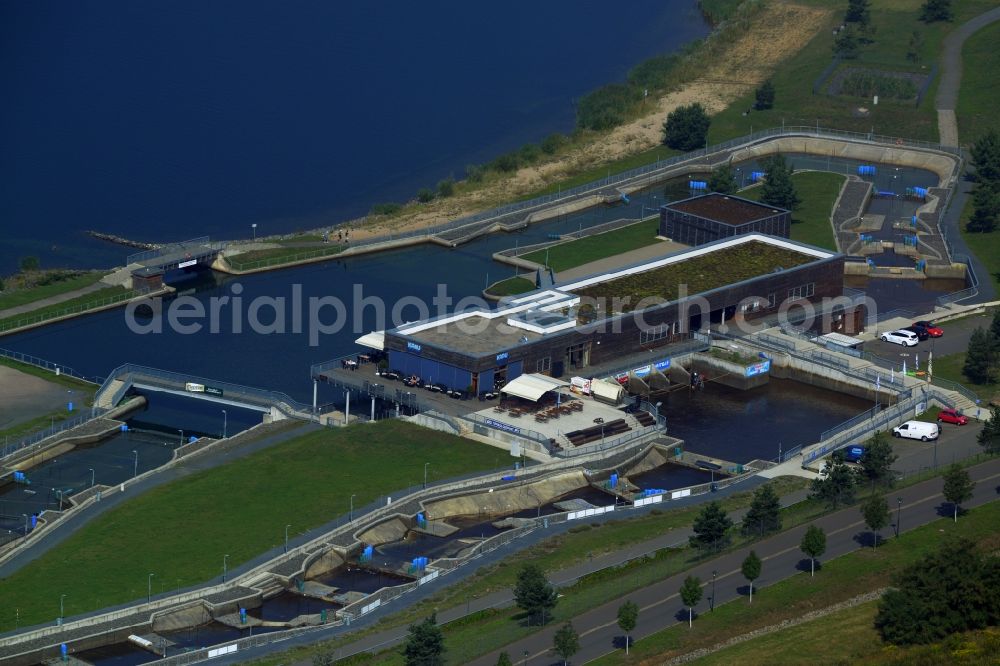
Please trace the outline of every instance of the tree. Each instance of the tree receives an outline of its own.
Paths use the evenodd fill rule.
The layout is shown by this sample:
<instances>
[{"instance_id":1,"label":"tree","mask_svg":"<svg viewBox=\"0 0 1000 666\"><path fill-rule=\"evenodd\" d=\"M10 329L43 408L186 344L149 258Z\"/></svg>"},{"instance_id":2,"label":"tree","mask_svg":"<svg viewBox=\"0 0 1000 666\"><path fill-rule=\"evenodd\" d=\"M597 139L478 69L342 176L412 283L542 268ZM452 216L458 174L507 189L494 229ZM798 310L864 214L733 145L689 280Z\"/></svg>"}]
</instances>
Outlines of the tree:
<instances>
[{"instance_id":1,"label":"tree","mask_svg":"<svg viewBox=\"0 0 1000 666\"><path fill-rule=\"evenodd\" d=\"M427 203L431 201L435 198L435 192L428 188L421 188L417 193L417 198L419 202L423 203Z\"/></svg>"},{"instance_id":2,"label":"tree","mask_svg":"<svg viewBox=\"0 0 1000 666\"><path fill-rule=\"evenodd\" d=\"M827 461L823 474L812 481L812 496L825 502L830 508L835 509L842 504L850 504L853 500L858 478L855 471L842 462Z\"/></svg>"},{"instance_id":3,"label":"tree","mask_svg":"<svg viewBox=\"0 0 1000 666\"><path fill-rule=\"evenodd\" d=\"M449 177L438 182L437 187L437 195L442 198L446 198L451 196L454 194L455 184L455 178Z\"/></svg>"},{"instance_id":4,"label":"tree","mask_svg":"<svg viewBox=\"0 0 1000 666\"><path fill-rule=\"evenodd\" d=\"M976 171L975 175L977 181L995 184L1000 184L1000 134L994 129L990 129L975 141L970 148L971 161Z\"/></svg>"},{"instance_id":5,"label":"tree","mask_svg":"<svg viewBox=\"0 0 1000 666\"><path fill-rule=\"evenodd\" d=\"M989 330L989 334L995 341L1000 341L1000 309L995 311Z\"/></svg>"},{"instance_id":6,"label":"tree","mask_svg":"<svg viewBox=\"0 0 1000 666\"><path fill-rule=\"evenodd\" d=\"M981 327L977 327L970 336L963 368L963 374L975 384L986 384L993 383L996 379L996 371L997 343L987 331Z\"/></svg>"},{"instance_id":7,"label":"tree","mask_svg":"<svg viewBox=\"0 0 1000 666\"><path fill-rule=\"evenodd\" d=\"M25 273L39 270L40 266L39 259L35 256L28 255L20 259L20 270Z\"/></svg>"},{"instance_id":8,"label":"tree","mask_svg":"<svg viewBox=\"0 0 1000 666\"><path fill-rule=\"evenodd\" d=\"M619 607L617 617L618 627L625 632L626 656L629 651L630 633L636 628L639 609L638 605L632 601L627 601Z\"/></svg>"},{"instance_id":9,"label":"tree","mask_svg":"<svg viewBox=\"0 0 1000 666\"><path fill-rule=\"evenodd\" d=\"M549 583L540 568L533 564L523 566L518 575L514 590L515 600L518 606L528 614L530 623L537 619L541 619L544 625L545 614L553 609L557 602L557 593Z\"/></svg>"},{"instance_id":10,"label":"tree","mask_svg":"<svg viewBox=\"0 0 1000 666\"><path fill-rule=\"evenodd\" d=\"M898 458L894 453L890 442L884 431L877 431L872 437L859 461L862 474L868 481L887 485L891 485L893 481L891 467Z\"/></svg>"},{"instance_id":11,"label":"tree","mask_svg":"<svg viewBox=\"0 0 1000 666\"><path fill-rule=\"evenodd\" d=\"M907 60L912 63L918 63L921 59L921 53L923 46L923 39L921 33L915 30L911 34L906 55Z\"/></svg>"},{"instance_id":12,"label":"tree","mask_svg":"<svg viewBox=\"0 0 1000 666\"><path fill-rule=\"evenodd\" d=\"M445 651L442 631L435 621L437 616L433 615L419 623L410 625L407 641L404 645L402 653L404 657L406 666L443 666L444 662L443 656Z\"/></svg>"},{"instance_id":13,"label":"tree","mask_svg":"<svg viewBox=\"0 0 1000 666\"><path fill-rule=\"evenodd\" d=\"M693 607L699 603L702 597L702 590L700 578L688 575L685 579L680 590L680 594L683 604L689 609L689 629L692 625L693 619Z\"/></svg>"},{"instance_id":14,"label":"tree","mask_svg":"<svg viewBox=\"0 0 1000 666\"><path fill-rule=\"evenodd\" d=\"M716 552L722 549L728 543L729 537L728 532L733 524L718 501L713 501L705 505L694 521L693 528L694 533L689 540L692 547L700 549L706 552Z\"/></svg>"},{"instance_id":15,"label":"tree","mask_svg":"<svg viewBox=\"0 0 1000 666\"><path fill-rule=\"evenodd\" d=\"M926 23L930 23L938 21L951 21L954 15L951 4L951 0L926 0L921 7L920 20Z\"/></svg>"},{"instance_id":16,"label":"tree","mask_svg":"<svg viewBox=\"0 0 1000 666\"><path fill-rule=\"evenodd\" d=\"M512 662L509 654L505 651L500 653L496 666L512 666Z\"/></svg>"},{"instance_id":17,"label":"tree","mask_svg":"<svg viewBox=\"0 0 1000 666\"><path fill-rule=\"evenodd\" d=\"M985 424L983 428L977 436L978 443L985 448L987 453L995 454L1000 452L1000 406L990 406L990 417Z\"/></svg>"},{"instance_id":18,"label":"tree","mask_svg":"<svg viewBox=\"0 0 1000 666\"><path fill-rule=\"evenodd\" d=\"M834 41L833 47L834 55L844 59L854 59L858 57L860 44L857 36L853 28L849 26L840 30Z\"/></svg>"},{"instance_id":19,"label":"tree","mask_svg":"<svg viewBox=\"0 0 1000 666\"><path fill-rule=\"evenodd\" d=\"M663 143L669 147L678 150L689 151L705 146L710 120L704 107L700 103L696 102L687 106L681 106L669 113L663 127Z\"/></svg>"},{"instance_id":20,"label":"tree","mask_svg":"<svg viewBox=\"0 0 1000 666\"><path fill-rule=\"evenodd\" d=\"M744 535L757 534L762 537L772 532L780 531L781 527L780 508L780 500L771 485L767 484L760 487L755 491L749 508L742 522L741 529Z\"/></svg>"},{"instance_id":21,"label":"tree","mask_svg":"<svg viewBox=\"0 0 1000 666\"><path fill-rule=\"evenodd\" d=\"M966 225L966 231L980 233L988 233L994 231L1000 223L1000 194L993 183L983 181L978 183L975 187L972 194L973 211Z\"/></svg>"},{"instance_id":22,"label":"tree","mask_svg":"<svg viewBox=\"0 0 1000 666\"><path fill-rule=\"evenodd\" d=\"M737 186L734 179L733 169L729 163L725 163L713 170L708 180L707 185L709 191L724 194L731 194L736 192Z\"/></svg>"},{"instance_id":23,"label":"tree","mask_svg":"<svg viewBox=\"0 0 1000 666\"><path fill-rule=\"evenodd\" d=\"M906 567L893 581L893 587L881 599L874 625L884 640L896 644L924 644L939 641L954 634L995 624L1000 613L1000 558L984 556L977 551L973 541L961 537L946 540L936 552Z\"/></svg>"},{"instance_id":24,"label":"tree","mask_svg":"<svg viewBox=\"0 0 1000 666\"><path fill-rule=\"evenodd\" d=\"M960 504L972 498L975 483L971 479L967 471L957 464L952 464L944 474L944 480L943 495L945 500L953 504L954 514L954 521L957 522L957 517L960 510Z\"/></svg>"},{"instance_id":25,"label":"tree","mask_svg":"<svg viewBox=\"0 0 1000 666\"><path fill-rule=\"evenodd\" d=\"M571 622L567 622L556 631L554 638L554 651L562 658L565 665L571 657L579 651L579 636L573 627Z\"/></svg>"},{"instance_id":26,"label":"tree","mask_svg":"<svg viewBox=\"0 0 1000 666\"><path fill-rule=\"evenodd\" d=\"M801 203L791 178L791 169L782 155L778 154L766 160L763 165L766 173L761 195L760 202L768 205L793 210Z\"/></svg>"},{"instance_id":27,"label":"tree","mask_svg":"<svg viewBox=\"0 0 1000 666\"><path fill-rule=\"evenodd\" d=\"M824 554L826 549L826 537L825 532L822 528L815 525L811 525L807 528L800 545L800 550L810 558L811 568L811 576L814 576L816 559Z\"/></svg>"},{"instance_id":28,"label":"tree","mask_svg":"<svg viewBox=\"0 0 1000 666\"><path fill-rule=\"evenodd\" d=\"M753 586L754 581L760 576L762 567L762 561L752 549L742 563L741 568L743 576L749 581L750 585L749 600L752 604Z\"/></svg>"},{"instance_id":29,"label":"tree","mask_svg":"<svg viewBox=\"0 0 1000 666\"><path fill-rule=\"evenodd\" d=\"M888 504L883 496L876 494L871 497L862 507L862 514L866 524L873 534L873 551L877 546L879 536L878 532L888 524L890 519L890 514Z\"/></svg>"},{"instance_id":30,"label":"tree","mask_svg":"<svg viewBox=\"0 0 1000 666\"><path fill-rule=\"evenodd\" d=\"M775 90L771 81L767 79L755 92L755 108L759 110L765 110L773 108L775 97Z\"/></svg>"},{"instance_id":31,"label":"tree","mask_svg":"<svg viewBox=\"0 0 1000 666\"><path fill-rule=\"evenodd\" d=\"M867 25L870 21L870 4L869 0L848 0L848 7L843 20L848 23L857 23L863 25Z\"/></svg>"}]
</instances>

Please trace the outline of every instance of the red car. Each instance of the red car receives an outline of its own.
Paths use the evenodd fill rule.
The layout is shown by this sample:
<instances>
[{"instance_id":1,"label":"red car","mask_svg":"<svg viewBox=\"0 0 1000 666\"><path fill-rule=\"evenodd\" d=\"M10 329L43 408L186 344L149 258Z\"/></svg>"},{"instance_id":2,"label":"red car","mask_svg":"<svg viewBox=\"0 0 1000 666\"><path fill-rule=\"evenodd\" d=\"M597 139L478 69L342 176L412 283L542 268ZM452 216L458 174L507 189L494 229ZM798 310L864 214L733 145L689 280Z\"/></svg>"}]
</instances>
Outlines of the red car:
<instances>
[{"instance_id":1,"label":"red car","mask_svg":"<svg viewBox=\"0 0 1000 666\"><path fill-rule=\"evenodd\" d=\"M914 328L920 328L924 329L929 337L933 338L942 337L944 332L941 328L928 321L920 321L912 323Z\"/></svg>"},{"instance_id":2,"label":"red car","mask_svg":"<svg viewBox=\"0 0 1000 666\"><path fill-rule=\"evenodd\" d=\"M968 418L955 410L951 409L942 409L937 416L937 422L943 422L950 423L962 426L968 424Z\"/></svg>"}]
</instances>

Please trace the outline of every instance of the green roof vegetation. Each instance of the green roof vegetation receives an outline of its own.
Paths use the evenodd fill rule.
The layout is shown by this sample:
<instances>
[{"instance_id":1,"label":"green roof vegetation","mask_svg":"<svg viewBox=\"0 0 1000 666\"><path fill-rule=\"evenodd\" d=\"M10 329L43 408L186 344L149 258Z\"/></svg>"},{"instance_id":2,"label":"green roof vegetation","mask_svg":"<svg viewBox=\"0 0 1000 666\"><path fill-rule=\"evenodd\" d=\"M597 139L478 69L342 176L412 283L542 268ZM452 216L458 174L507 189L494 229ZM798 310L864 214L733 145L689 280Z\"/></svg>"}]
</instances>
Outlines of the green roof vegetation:
<instances>
[{"instance_id":1,"label":"green roof vegetation","mask_svg":"<svg viewBox=\"0 0 1000 666\"><path fill-rule=\"evenodd\" d=\"M815 258L799 252L757 241L752 241L722 249L659 268L574 290L581 297L613 303L616 312L631 312L642 299L661 299L663 303L678 299L681 285L685 285L687 294L702 293L725 285L732 284L784 269L792 268L815 260ZM619 298L621 302L612 301Z\"/></svg>"}]
</instances>

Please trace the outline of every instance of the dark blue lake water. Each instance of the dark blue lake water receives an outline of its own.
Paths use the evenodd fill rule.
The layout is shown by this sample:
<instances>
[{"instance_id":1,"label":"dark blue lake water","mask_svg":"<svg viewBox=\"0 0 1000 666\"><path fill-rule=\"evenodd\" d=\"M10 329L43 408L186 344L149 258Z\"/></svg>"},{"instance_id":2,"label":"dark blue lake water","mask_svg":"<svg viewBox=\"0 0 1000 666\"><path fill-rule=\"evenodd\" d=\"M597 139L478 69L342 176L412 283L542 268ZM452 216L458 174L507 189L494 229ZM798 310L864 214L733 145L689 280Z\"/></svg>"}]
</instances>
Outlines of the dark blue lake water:
<instances>
[{"instance_id":1,"label":"dark blue lake water","mask_svg":"<svg viewBox=\"0 0 1000 666\"><path fill-rule=\"evenodd\" d=\"M312 0L281 4L262 0L158 3L117 0L81 0L57 3L0 3L0 153L0 217L4 239L0 252L0 274L13 270L20 255L35 254L47 265L100 266L121 263L128 251L87 238L82 231L96 229L149 240L177 240L204 234L227 237L249 236L252 222L265 234L310 228L363 214L375 202L410 199L418 189L518 146L574 127L574 101L594 88L623 78L629 67L654 54L670 52L709 31L693 0L637 0L619 8L591 0L488 3L340 3Z\"/></svg>"}]
</instances>

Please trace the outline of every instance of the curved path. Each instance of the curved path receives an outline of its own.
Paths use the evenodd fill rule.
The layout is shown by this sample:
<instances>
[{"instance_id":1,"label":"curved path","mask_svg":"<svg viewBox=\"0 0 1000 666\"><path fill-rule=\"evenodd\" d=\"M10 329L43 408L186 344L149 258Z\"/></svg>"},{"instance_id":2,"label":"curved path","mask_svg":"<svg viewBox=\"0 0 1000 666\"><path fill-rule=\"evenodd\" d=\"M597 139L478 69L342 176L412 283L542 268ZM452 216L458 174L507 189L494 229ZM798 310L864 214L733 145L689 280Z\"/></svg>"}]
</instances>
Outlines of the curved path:
<instances>
[{"instance_id":1,"label":"curved path","mask_svg":"<svg viewBox=\"0 0 1000 666\"><path fill-rule=\"evenodd\" d=\"M944 39L941 61L941 78L935 102L938 115L940 144L959 146L959 135L955 113L962 74L962 49L966 40L978 30L1000 19L1000 6L967 21ZM939 222L942 234L946 237L953 257L957 252L968 256L979 280L979 295L965 302L992 302L997 296L988 269L966 243L960 232L961 216L972 188L972 182L960 177L956 185L947 209Z\"/></svg>"},{"instance_id":2,"label":"curved path","mask_svg":"<svg viewBox=\"0 0 1000 666\"><path fill-rule=\"evenodd\" d=\"M939 141L944 146L959 146L959 136L955 113L962 74L962 49L966 40L978 30L1000 19L1000 6L970 20L949 34L944 40L941 61L941 78L934 105L938 111Z\"/></svg>"}]
</instances>

